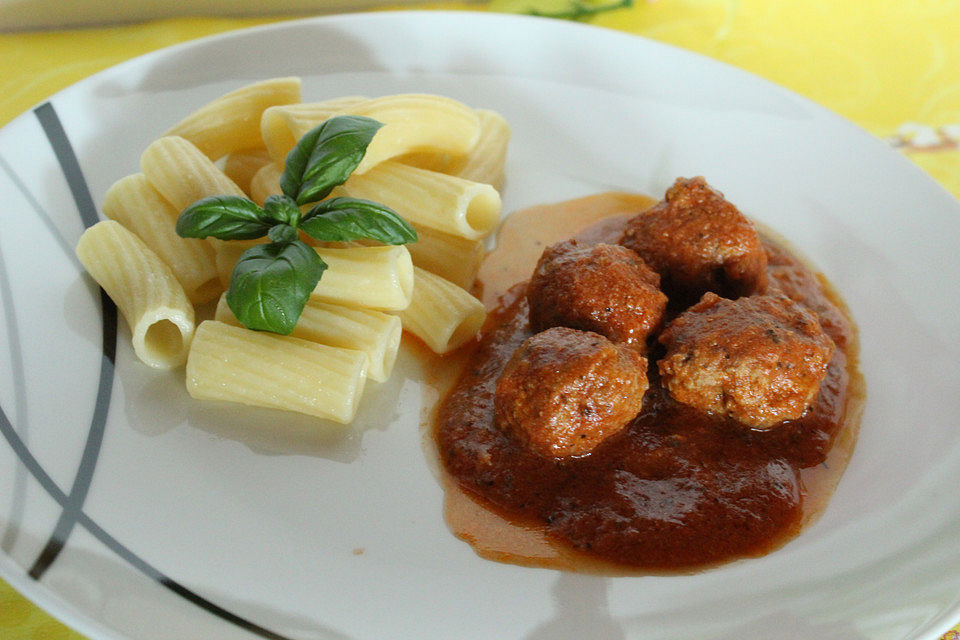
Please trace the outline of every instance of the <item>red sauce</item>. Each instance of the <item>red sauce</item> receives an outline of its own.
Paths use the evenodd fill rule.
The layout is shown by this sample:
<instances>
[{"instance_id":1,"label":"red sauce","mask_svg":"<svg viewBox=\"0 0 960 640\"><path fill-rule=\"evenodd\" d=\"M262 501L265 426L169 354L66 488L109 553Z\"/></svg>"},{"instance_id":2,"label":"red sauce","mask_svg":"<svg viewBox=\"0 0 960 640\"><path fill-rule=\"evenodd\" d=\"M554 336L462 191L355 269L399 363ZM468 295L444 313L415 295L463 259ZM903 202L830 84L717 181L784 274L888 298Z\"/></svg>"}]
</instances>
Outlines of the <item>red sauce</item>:
<instances>
[{"instance_id":1,"label":"red sauce","mask_svg":"<svg viewBox=\"0 0 960 640\"><path fill-rule=\"evenodd\" d=\"M435 436L440 459L449 479L447 518L456 533L488 558L525 564L595 571L688 571L739 558L762 555L783 544L822 511L853 449L863 396L862 381L856 367L856 334L838 299L823 282L781 242L766 238L773 278L789 278L793 292L828 321L823 324L839 346L815 404L800 418L767 431L747 430L730 420L704 415L674 401L658 382L656 349L650 354L649 387L641 413L625 429L582 458L550 461L519 446L493 424L493 396L498 375L516 347L530 335L523 284L508 290L506 284L525 281L545 245L573 236L595 240L616 238L624 221L654 202L642 196L610 193L518 212L508 219L498 237L498 249L489 255L479 275L485 303L492 310L483 337L435 414Z\"/></svg>"}]
</instances>

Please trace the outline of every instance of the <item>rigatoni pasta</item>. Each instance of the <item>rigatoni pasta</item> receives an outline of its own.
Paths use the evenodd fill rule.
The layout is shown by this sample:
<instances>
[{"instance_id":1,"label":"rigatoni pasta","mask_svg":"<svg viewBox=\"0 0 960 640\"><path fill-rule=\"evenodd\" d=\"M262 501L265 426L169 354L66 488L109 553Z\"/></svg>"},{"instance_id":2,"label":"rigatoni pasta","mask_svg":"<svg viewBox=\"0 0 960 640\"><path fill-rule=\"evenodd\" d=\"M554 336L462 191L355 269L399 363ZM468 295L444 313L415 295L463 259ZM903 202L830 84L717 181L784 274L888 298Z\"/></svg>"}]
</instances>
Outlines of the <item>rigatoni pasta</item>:
<instances>
[{"instance_id":1,"label":"rigatoni pasta","mask_svg":"<svg viewBox=\"0 0 960 640\"><path fill-rule=\"evenodd\" d=\"M474 282L485 252L484 243L479 240L470 240L457 236L448 234L426 227L415 225L418 236L417 241L406 245L410 253L414 266L419 267L438 275L464 289L470 289Z\"/></svg>"},{"instance_id":2,"label":"rigatoni pasta","mask_svg":"<svg viewBox=\"0 0 960 640\"><path fill-rule=\"evenodd\" d=\"M490 110L476 110L480 126L480 135L476 146L454 166L448 167L448 172L468 180L489 184L498 190L502 187L508 144L511 134L508 122L499 114Z\"/></svg>"},{"instance_id":3,"label":"rigatoni pasta","mask_svg":"<svg viewBox=\"0 0 960 640\"><path fill-rule=\"evenodd\" d=\"M115 303L131 329L134 352L144 363L157 368L173 368L185 362L195 329L194 309L170 268L135 234L116 221L109 220L97 223L85 231L78 242L76 249L77 256L87 271Z\"/></svg>"},{"instance_id":4,"label":"rigatoni pasta","mask_svg":"<svg viewBox=\"0 0 960 640\"><path fill-rule=\"evenodd\" d=\"M311 129L333 116L345 112L352 106L364 102L366 98L358 96L346 96L321 102L292 104L272 107L265 110L261 117L260 126L263 143L274 161L279 164L283 163L287 155L294 147L298 139Z\"/></svg>"},{"instance_id":5,"label":"rigatoni pasta","mask_svg":"<svg viewBox=\"0 0 960 640\"><path fill-rule=\"evenodd\" d=\"M224 160L223 173L229 178L243 191L248 194L250 193L250 184L256 173L264 166L273 162L271 157L265 148L257 148L255 149L245 149L228 154Z\"/></svg>"},{"instance_id":6,"label":"rigatoni pasta","mask_svg":"<svg viewBox=\"0 0 960 640\"><path fill-rule=\"evenodd\" d=\"M105 194L102 209L107 217L119 222L139 236L170 268L193 304L200 304L216 298L222 288L216 266L214 251L209 243L200 240L180 237L175 230L178 213L152 186L143 174L139 173L122 178L112 185Z\"/></svg>"},{"instance_id":7,"label":"rigatoni pasta","mask_svg":"<svg viewBox=\"0 0 960 640\"><path fill-rule=\"evenodd\" d=\"M184 138L177 136L165 136L156 140L148 146L141 157L141 170L156 190L180 212L199 199L214 195L228 195L245 196L244 192L218 167L194 145Z\"/></svg>"},{"instance_id":8,"label":"rigatoni pasta","mask_svg":"<svg viewBox=\"0 0 960 640\"><path fill-rule=\"evenodd\" d=\"M353 115L366 116L382 122L384 126L375 137L355 173L362 175L385 160L411 153L428 150L434 153L443 153L455 156L468 154L475 146L480 135L479 119L472 109L457 101L446 97L422 94L400 94L371 99L352 106L343 111Z\"/></svg>"},{"instance_id":9,"label":"rigatoni pasta","mask_svg":"<svg viewBox=\"0 0 960 640\"><path fill-rule=\"evenodd\" d=\"M415 282L413 299L408 307L399 313L404 328L420 338L434 352L440 354L447 353L457 348L476 335L484 323L486 316L486 310L480 301L459 287L441 277L419 268L414 267Z\"/></svg>"},{"instance_id":10,"label":"rigatoni pasta","mask_svg":"<svg viewBox=\"0 0 960 640\"><path fill-rule=\"evenodd\" d=\"M310 300L305 307L291 336L331 346L362 351L367 357L367 377L377 382L383 382L389 377L396 359L402 336L402 323L397 316L370 309L356 308ZM215 314L216 320L230 324L240 325L226 303L225 295L220 297Z\"/></svg>"},{"instance_id":11,"label":"rigatoni pasta","mask_svg":"<svg viewBox=\"0 0 960 640\"><path fill-rule=\"evenodd\" d=\"M195 111L166 132L164 136L178 136L190 141L210 159L215 160L235 151L262 146L262 138L260 134L260 123L263 112L271 106L300 102L301 80L295 77L285 77L265 80L247 85L220 97Z\"/></svg>"},{"instance_id":12,"label":"rigatoni pasta","mask_svg":"<svg viewBox=\"0 0 960 640\"><path fill-rule=\"evenodd\" d=\"M313 293L311 299L357 307L362 307L385 311L398 311L404 309L411 303L414 287L413 265L408 249L402 245L389 246L353 247L342 248L316 247L316 251L328 267Z\"/></svg>"},{"instance_id":13,"label":"rigatoni pasta","mask_svg":"<svg viewBox=\"0 0 960 640\"><path fill-rule=\"evenodd\" d=\"M191 396L199 399L228 401L251 405L295 411L343 423L351 422L356 413L366 380L367 357L363 352L328 346L298 338L255 331L208 319L198 326L186 367L186 384Z\"/></svg>"},{"instance_id":14,"label":"rigatoni pasta","mask_svg":"<svg viewBox=\"0 0 960 640\"><path fill-rule=\"evenodd\" d=\"M345 423L354 417L367 379L384 382L393 369L404 330L418 337L437 353L447 353L475 335L486 317L482 304L470 294L487 237L499 221L501 202L496 187L502 174L509 129L497 113L473 109L453 99L419 93L378 97L350 96L302 104L299 78L274 78L242 87L197 109L148 146L141 155L140 172L117 181L104 196L103 211L111 220L90 228L76 248L85 267L115 301L131 327L137 356L154 367L172 367L186 363L187 388L192 396L297 411ZM224 293L242 253L262 242L271 242L271 250L257 250L243 263L242 274L261 268L297 241L289 228L270 226L270 239L200 241L177 236L177 217L197 201L212 195L248 198L261 206L269 196L281 195L280 180L287 156L303 135L321 123L338 115L368 116L382 123L350 178L328 197L346 196L382 203L410 221L419 239L408 245L321 242L298 231L327 266L288 337L243 328L226 304ZM215 318L194 326L194 306L219 297ZM204 207L221 205L219 199L193 207L185 219L205 230ZM295 210L282 223L299 230ZM286 270L295 259L285 254L276 262ZM409 226L400 241L411 237Z\"/></svg>"},{"instance_id":15,"label":"rigatoni pasta","mask_svg":"<svg viewBox=\"0 0 960 640\"><path fill-rule=\"evenodd\" d=\"M260 168L252 177L248 191L251 199L256 202L262 205L269 196L274 195L279 195L282 191L280 185L280 178L282 174L282 170L280 166L271 161Z\"/></svg>"},{"instance_id":16,"label":"rigatoni pasta","mask_svg":"<svg viewBox=\"0 0 960 640\"><path fill-rule=\"evenodd\" d=\"M387 160L362 175L353 174L336 192L352 197L378 201L391 207L411 223L469 239L482 239L488 236L499 222L502 203L498 192L490 185Z\"/></svg>"}]
</instances>

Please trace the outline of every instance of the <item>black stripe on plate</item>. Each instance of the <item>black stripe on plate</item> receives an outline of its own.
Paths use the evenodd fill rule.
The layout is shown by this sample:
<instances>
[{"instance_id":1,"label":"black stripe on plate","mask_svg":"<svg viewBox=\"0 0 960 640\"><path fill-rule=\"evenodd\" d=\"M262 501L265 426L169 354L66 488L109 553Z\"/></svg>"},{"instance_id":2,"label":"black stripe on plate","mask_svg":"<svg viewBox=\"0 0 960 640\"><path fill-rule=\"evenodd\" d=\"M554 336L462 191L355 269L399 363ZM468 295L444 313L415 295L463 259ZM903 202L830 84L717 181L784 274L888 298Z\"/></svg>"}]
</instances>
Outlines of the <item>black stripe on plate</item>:
<instances>
[{"instance_id":1,"label":"black stripe on plate","mask_svg":"<svg viewBox=\"0 0 960 640\"><path fill-rule=\"evenodd\" d=\"M108 533L87 515L82 511L75 514L77 523L119 557L148 577L204 610L259 636L271 640L291 640L293 639L260 626L211 602L170 578L138 556ZM22 464L56 502L66 509L69 498L48 475L17 434L2 408L0 406L0 431Z\"/></svg>"},{"instance_id":2,"label":"black stripe on plate","mask_svg":"<svg viewBox=\"0 0 960 640\"><path fill-rule=\"evenodd\" d=\"M97 394L87 438L72 488L53 532L28 573L35 579L40 579L48 568L53 564L66 543L77 521L90 487L102 445L114 377L114 366L117 338L117 308L101 288L102 344L102 353ZM59 119L51 103L47 102L37 107L34 111L54 152L84 225L87 229L99 221L98 214L75 153Z\"/></svg>"},{"instance_id":3,"label":"black stripe on plate","mask_svg":"<svg viewBox=\"0 0 960 640\"><path fill-rule=\"evenodd\" d=\"M103 350L99 385L91 426L74 484L69 495L64 493L46 472L21 439L0 406L0 431L22 464L63 510L53 533L29 572L30 576L38 580L57 558L75 525L79 524L115 554L146 576L202 609L249 632L270 640L292 640L287 637L256 624L213 603L167 576L135 554L103 529L83 511L83 505L93 476L102 443L113 381L117 333L117 308L101 288ZM44 103L34 110L57 158L85 227L90 227L100 220L78 161L61 123L51 103Z\"/></svg>"}]
</instances>

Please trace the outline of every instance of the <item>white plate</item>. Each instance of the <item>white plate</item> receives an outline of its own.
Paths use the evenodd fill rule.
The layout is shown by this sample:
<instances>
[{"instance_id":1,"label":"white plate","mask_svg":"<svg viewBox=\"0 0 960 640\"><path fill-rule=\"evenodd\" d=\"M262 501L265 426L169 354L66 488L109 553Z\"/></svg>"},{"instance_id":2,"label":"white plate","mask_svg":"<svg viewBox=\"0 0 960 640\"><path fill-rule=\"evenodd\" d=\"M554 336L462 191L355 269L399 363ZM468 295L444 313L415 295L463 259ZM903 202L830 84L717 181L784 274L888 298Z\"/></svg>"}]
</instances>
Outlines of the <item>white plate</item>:
<instances>
[{"instance_id":1,"label":"white plate","mask_svg":"<svg viewBox=\"0 0 960 640\"><path fill-rule=\"evenodd\" d=\"M550 20L463 13L381 13L298 21L201 40L136 59L81 82L0 132L0 409L0 573L28 596L93 639L404 638L705 638L934 639L960 619L960 428L960 259L960 205L915 167L867 134L807 101L745 73L678 50L607 30ZM799 538L774 554L691 576L611 578L516 567L483 560L448 531L420 417L427 406L418 362L406 353L393 380L368 394L356 426L338 431L286 413L190 403L178 374L160 375L133 360L126 326L120 324L115 368L103 368L101 299L73 257L72 246L111 182L137 169L139 155L151 139L195 107L246 82L278 75L301 75L307 100L357 93L436 92L504 113L514 129L505 194L506 210L615 188L661 194L675 176L702 174L743 209L793 240L840 288L860 324L868 398L859 446L826 514Z\"/></svg>"}]
</instances>

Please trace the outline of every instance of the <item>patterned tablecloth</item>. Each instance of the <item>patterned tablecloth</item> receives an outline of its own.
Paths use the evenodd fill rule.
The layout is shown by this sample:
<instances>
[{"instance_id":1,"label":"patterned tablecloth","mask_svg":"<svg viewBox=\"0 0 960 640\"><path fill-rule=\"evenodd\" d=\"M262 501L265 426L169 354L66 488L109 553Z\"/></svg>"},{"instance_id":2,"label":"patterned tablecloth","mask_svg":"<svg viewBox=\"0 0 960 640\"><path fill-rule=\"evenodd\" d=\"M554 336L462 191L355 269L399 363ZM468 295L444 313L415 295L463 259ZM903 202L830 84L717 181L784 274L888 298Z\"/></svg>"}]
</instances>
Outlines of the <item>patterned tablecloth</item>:
<instances>
[{"instance_id":1,"label":"patterned tablecloth","mask_svg":"<svg viewBox=\"0 0 960 640\"><path fill-rule=\"evenodd\" d=\"M898 148L956 196L960 196L960 0L909 2L889 0L778 0L611 0L493 0L488 5L449 3L417 6L426 9L442 8L541 13L629 32L689 49L745 69L791 89L835 111ZM148 51L206 35L292 17L251 18L177 18L146 23L90 29L0 34L0 126L58 90L98 71ZM4 640L52 640L83 639L0 581L0 637ZM943 640L960 640L960 624L943 636Z\"/></svg>"}]
</instances>

